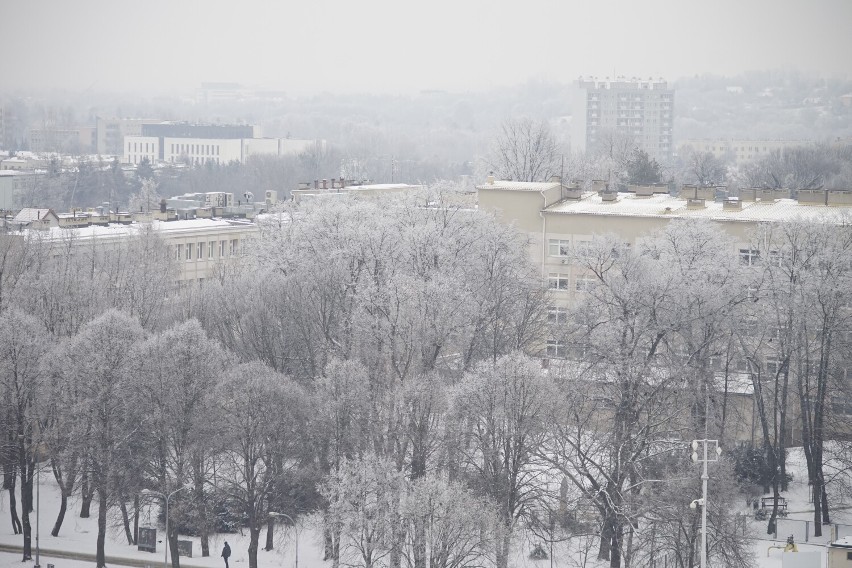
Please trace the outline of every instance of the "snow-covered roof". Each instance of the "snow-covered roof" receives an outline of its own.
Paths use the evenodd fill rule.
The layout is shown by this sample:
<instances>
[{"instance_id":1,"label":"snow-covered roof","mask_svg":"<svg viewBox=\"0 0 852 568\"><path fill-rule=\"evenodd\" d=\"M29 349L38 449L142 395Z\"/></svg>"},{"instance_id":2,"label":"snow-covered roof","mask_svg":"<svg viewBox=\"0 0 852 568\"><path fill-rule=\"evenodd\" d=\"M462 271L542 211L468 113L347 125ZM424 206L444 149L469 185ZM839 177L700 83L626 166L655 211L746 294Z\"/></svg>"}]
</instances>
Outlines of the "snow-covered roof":
<instances>
[{"instance_id":1,"label":"snow-covered roof","mask_svg":"<svg viewBox=\"0 0 852 568\"><path fill-rule=\"evenodd\" d=\"M753 202L743 201L741 209L724 209L723 203L707 201L704 208L687 208L687 201L667 194L657 194L647 197L640 197L632 193L619 193L615 201L603 201L601 196L595 192L586 192L580 200L561 201L546 208L546 213L567 214L669 218L673 217L700 218L722 221L756 222L767 221L778 221L799 218L816 220L844 212L848 214L852 213L852 206L829 206L801 203L793 199L766 200Z\"/></svg>"},{"instance_id":2,"label":"snow-covered roof","mask_svg":"<svg viewBox=\"0 0 852 568\"><path fill-rule=\"evenodd\" d=\"M852 536L845 536L830 544L830 546L837 547L848 548L852 548Z\"/></svg>"},{"instance_id":3,"label":"snow-covered roof","mask_svg":"<svg viewBox=\"0 0 852 568\"><path fill-rule=\"evenodd\" d=\"M48 208L24 208L14 217L13 221L16 223L28 223L39 220L44 219L47 215L53 212Z\"/></svg>"},{"instance_id":4,"label":"snow-covered roof","mask_svg":"<svg viewBox=\"0 0 852 568\"><path fill-rule=\"evenodd\" d=\"M150 224L154 231L164 237L178 237L212 229L218 231L237 231L241 229L256 229L256 223L245 220L197 219L166 221L152 220ZM129 224L111 223L107 225L93 225L77 228L71 228L53 227L45 231L34 231L33 234L44 235L50 240L59 241L71 234L76 238L85 240L90 239L117 239L136 234L148 223L133 223Z\"/></svg>"},{"instance_id":5,"label":"snow-covered roof","mask_svg":"<svg viewBox=\"0 0 852 568\"><path fill-rule=\"evenodd\" d=\"M411 185L403 183L385 183L383 184L371 184L347 186L341 189L352 191L363 190L384 190L401 189L399 190L408 189L420 189L423 187L419 185ZM332 191L339 188L332 188L331 191Z\"/></svg>"},{"instance_id":6,"label":"snow-covered roof","mask_svg":"<svg viewBox=\"0 0 852 568\"><path fill-rule=\"evenodd\" d=\"M561 185L560 182L524 182L514 181L496 180L492 183L487 183L476 186L479 189L493 189L502 190L525 191L543 191L552 189Z\"/></svg>"}]
</instances>

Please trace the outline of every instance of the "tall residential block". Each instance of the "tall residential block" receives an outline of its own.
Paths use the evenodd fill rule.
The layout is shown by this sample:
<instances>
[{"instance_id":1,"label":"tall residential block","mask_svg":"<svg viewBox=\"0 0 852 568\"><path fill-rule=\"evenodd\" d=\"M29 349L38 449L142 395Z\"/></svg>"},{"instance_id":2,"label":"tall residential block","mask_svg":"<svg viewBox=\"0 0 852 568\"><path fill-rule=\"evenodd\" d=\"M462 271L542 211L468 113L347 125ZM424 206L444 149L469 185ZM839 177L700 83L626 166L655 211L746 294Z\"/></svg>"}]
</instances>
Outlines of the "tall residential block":
<instances>
[{"instance_id":1,"label":"tall residential block","mask_svg":"<svg viewBox=\"0 0 852 568\"><path fill-rule=\"evenodd\" d=\"M572 149L576 151L592 151L611 140L613 134L631 139L636 146L647 152L650 157L664 163L671 159L673 148L672 141L674 90L662 79L641 80L636 78L619 77L614 80L599 80L595 78L579 79L575 85L572 115L571 139Z\"/></svg>"}]
</instances>

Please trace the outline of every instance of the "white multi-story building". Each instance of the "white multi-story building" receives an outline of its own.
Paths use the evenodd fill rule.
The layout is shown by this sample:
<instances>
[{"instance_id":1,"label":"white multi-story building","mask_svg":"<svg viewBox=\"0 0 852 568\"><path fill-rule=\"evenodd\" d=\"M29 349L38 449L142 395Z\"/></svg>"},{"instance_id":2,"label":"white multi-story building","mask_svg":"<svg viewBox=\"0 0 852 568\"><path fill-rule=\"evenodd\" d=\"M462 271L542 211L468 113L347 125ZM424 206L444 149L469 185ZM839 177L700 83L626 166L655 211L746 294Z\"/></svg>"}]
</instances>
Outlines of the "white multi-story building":
<instances>
[{"instance_id":1,"label":"white multi-story building","mask_svg":"<svg viewBox=\"0 0 852 568\"><path fill-rule=\"evenodd\" d=\"M647 152L650 157L660 162L667 162L672 156L672 141L674 90L662 79L645 81L634 78L619 77L614 80L579 79L574 90L571 130L571 148L576 151L592 150L605 141L610 132L627 137L638 147Z\"/></svg>"},{"instance_id":2,"label":"white multi-story building","mask_svg":"<svg viewBox=\"0 0 852 568\"><path fill-rule=\"evenodd\" d=\"M151 162L184 163L195 165L202 165L207 163L226 164L234 161L244 163L253 155L271 155L276 156L295 155L305 151L314 145L325 145L323 140L301 140L281 138L257 138L258 129L254 126L244 125L200 125L180 123L143 124L141 136L125 136L123 163L138 164L146 158Z\"/></svg>"},{"instance_id":3,"label":"white multi-story building","mask_svg":"<svg viewBox=\"0 0 852 568\"><path fill-rule=\"evenodd\" d=\"M679 154L691 151L702 153L710 153L721 160L732 162L737 165L754 161L767 156L776 151L783 151L790 148L814 145L811 140L780 140L758 139L691 139L681 143L678 148Z\"/></svg>"}]
</instances>

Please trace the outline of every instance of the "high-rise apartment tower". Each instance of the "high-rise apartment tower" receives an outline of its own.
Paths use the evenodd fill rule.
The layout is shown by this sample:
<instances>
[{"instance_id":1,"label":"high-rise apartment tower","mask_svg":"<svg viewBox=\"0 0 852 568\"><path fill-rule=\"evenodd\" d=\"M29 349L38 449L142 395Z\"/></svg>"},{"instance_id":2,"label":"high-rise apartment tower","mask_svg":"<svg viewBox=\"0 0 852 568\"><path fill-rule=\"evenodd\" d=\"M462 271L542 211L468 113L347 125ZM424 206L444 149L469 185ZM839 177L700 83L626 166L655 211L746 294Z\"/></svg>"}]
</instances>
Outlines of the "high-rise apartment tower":
<instances>
[{"instance_id":1,"label":"high-rise apartment tower","mask_svg":"<svg viewBox=\"0 0 852 568\"><path fill-rule=\"evenodd\" d=\"M614 80L593 78L579 79L575 85L572 114L571 141L572 149L578 151L590 151L612 139L613 132L622 139L626 137L660 163L670 161L673 149L672 138L674 91L663 79L641 80L637 78L618 77Z\"/></svg>"}]
</instances>

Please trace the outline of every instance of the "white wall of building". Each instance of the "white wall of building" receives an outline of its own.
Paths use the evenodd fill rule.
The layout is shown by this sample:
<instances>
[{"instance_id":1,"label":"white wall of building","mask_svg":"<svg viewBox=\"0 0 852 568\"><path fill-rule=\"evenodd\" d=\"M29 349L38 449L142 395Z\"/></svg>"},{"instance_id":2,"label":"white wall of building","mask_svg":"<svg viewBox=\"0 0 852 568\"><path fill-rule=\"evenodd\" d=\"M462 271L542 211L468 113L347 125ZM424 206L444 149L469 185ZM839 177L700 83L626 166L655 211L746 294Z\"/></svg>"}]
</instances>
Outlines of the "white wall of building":
<instances>
[{"instance_id":1,"label":"white wall of building","mask_svg":"<svg viewBox=\"0 0 852 568\"><path fill-rule=\"evenodd\" d=\"M123 162L131 164L140 164L146 156L151 163L158 161L159 151L159 139L155 137L132 136L134 137L125 137L124 148Z\"/></svg>"},{"instance_id":2,"label":"white wall of building","mask_svg":"<svg viewBox=\"0 0 852 568\"><path fill-rule=\"evenodd\" d=\"M193 138L164 138L164 146L163 161L172 163L186 161L194 165L204 164L210 162L221 164L226 164L232 161L244 162L242 139L215 139Z\"/></svg>"}]
</instances>

